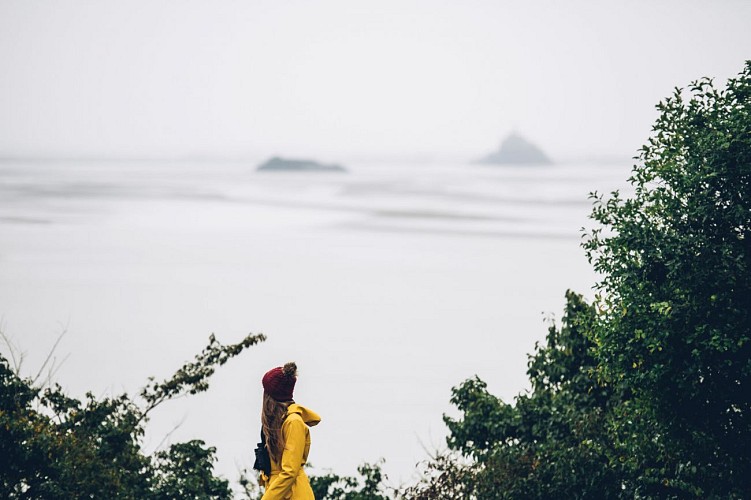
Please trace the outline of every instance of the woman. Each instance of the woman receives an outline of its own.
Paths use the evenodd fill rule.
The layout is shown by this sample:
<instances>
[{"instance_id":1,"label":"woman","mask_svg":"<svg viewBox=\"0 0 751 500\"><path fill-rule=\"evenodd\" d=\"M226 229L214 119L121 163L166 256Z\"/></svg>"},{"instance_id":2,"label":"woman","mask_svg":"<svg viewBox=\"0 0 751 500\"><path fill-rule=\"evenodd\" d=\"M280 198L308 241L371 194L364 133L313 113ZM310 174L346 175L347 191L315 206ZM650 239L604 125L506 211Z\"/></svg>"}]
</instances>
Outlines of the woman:
<instances>
[{"instance_id":1,"label":"woman","mask_svg":"<svg viewBox=\"0 0 751 500\"><path fill-rule=\"evenodd\" d=\"M318 414L293 402L293 392L297 377L297 367L293 361L281 367L274 368L266 373L261 381L264 389L262 416L262 427L271 463L271 470L269 478L262 473L261 480L266 487L262 500L293 499L314 499L313 492L303 467L307 460L310 447L309 427L320 423L320 418Z\"/></svg>"}]
</instances>

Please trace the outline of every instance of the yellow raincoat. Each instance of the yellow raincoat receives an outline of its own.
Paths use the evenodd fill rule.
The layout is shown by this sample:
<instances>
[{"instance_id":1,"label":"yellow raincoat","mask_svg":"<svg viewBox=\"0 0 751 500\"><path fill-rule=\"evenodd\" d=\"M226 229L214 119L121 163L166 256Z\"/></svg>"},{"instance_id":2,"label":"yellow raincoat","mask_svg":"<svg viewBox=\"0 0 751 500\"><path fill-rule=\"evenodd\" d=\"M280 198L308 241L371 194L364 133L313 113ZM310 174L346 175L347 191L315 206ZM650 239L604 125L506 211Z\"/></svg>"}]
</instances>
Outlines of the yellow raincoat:
<instances>
[{"instance_id":1,"label":"yellow raincoat","mask_svg":"<svg viewBox=\"0 0 751 500\"><path fill-rule=\"evenodd\" d=\"M313 426L319 423L321 419L318 414L293 402L287 409L287 416L282 425L282 432L285 444L280 465L275 460L271 458L271 473L267 479L262 473L262 480L267 488L261 500L314 500L314 495L303 467L307 460L311 443L309 430L308 426Z\"/></svg>"}]
</instances>

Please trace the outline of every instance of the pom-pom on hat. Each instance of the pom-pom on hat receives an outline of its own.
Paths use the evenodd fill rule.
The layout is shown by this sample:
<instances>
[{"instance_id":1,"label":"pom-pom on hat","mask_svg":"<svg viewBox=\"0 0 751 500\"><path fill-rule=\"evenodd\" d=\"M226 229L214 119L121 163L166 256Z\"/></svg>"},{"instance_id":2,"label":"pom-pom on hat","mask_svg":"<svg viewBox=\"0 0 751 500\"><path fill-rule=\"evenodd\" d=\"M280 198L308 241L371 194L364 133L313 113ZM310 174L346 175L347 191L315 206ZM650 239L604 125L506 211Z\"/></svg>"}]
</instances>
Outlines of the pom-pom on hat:
<instances>
[{"instance_id":1,"label":"pom-pom on hat","mask_svg":"<svg viewBox=\"0 0 751 500\"><path fill-rule=\"evenodd\" d=\"M262 381L264 392L268 394L274 399L278 401L288 401L293 399L293 393L297 375L297 367L294 362L290 362L281 367L277 367L270 370L263 376Z\"/></svg>"}]
</instances>

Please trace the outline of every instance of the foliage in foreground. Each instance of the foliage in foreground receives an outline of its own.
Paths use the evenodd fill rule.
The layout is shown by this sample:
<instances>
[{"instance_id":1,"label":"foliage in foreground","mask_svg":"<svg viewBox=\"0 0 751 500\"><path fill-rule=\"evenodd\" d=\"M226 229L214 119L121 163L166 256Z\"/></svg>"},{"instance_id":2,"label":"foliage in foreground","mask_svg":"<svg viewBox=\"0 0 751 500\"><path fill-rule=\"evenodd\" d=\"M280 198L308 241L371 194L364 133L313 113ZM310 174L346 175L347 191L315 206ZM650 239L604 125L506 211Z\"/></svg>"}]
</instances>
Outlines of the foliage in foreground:
<instances>
[{"instance_id":1,"label":"foliage in foreground","mask_svg":"<svg viewBox=\"0 0 751 500\"><path fill-rule=\"evenodd\" d=\"M231 497L228 481L214 475L215 449L198 440L173 444L170 448L150 456L143 453L141 443L145 424L151 411L164 402L180 396L208 390L208 380L216 368L249 347L266 339L263 335L249 335L238 344L222 346L212 334L208 344L193 362L187 363L168 380L157 382L152 378L136 399L127 394L97 399L89 392L83 401L68 397L58 385L45 388L37 386L34 380L21 378L9 360L0 354L0 497L32 499L115 498L161 499L190 498L223 499Z\"/></svg>"},{"instance_id":2,"label":"foliage in foreground","mask_svg":"<svg viewBox=\"0 0 751 500\"><path fill-rule=\"evenodd\" d=\"M447 445L455 452L430 462L425 480L407 491L412 498L751 498L751 280L751 60L740 75L719 91L708 78L696 82L657 105L661 114L630 178L636 192L626 200L616 192L608 199L595 195L591 218L599 224L583 244L592 265L603 277L593 306L569 292L561 329L551 328L546 341L530 359L528 373L533 389L510 405L491 395L478 377L453 388L452 403L463 413L460 419L445 418L450 432Z\"/></svg>"},{"instance_id":3,"label":"foliage in foreground","mask_svg":"<svg viewBox=\"0 0 751 500\"><path fill-rule=\"evenodd\" d=\"M628 471L625 491L649 495L751 497L751 451L748 446L751 431L751 192L751 60L737 79L730 80L725 91L715 89L710 79L692 83L688 101L679 90L657 107L662 112L654 127L654 135L640 153L641 165L635 169L631 180L636 189L632 199L622 200L617 194L605 202L599 198L591 216L610 232L595 231L585 245L591 262L604 277L599 286L602 293L597 305L602 310L592 331L600 378L631 392L629 404L619 407L611 425L616 445Z\"/></svg>"},{"instance_id":4,"label":"foliage in foreground","mask_svg":"<svg viewBox=\"0 0 751 500\"><path fill-rule=\"evenodd\" d=\"M620 482L620 467L612 467L608 458L612 450L604 420L620 398L611 388L596 381L594 370L596 363L592 355L592 343L584 333L596 315L595 309L586 303L580 295L566 292L567 303L561 326L550 325L545 345L538 345L528 364L528 373L532 387L529 393L518 396L514 405L508 404L488 392L485 382L475 376L452 390L451 401L462 414L462 419L444 418L449 430L448 446L457 453L439 456L427 465L425 481L406 491L408 498L608 498L611 485Z\"/></svg>"},{"instance_id":5,"label":"foliage in foreground","mask_svg":"<svg viewBox=\"0 0 751 500\"><path fill-rule=\"evenodd\" d=\"M383 459L375 463L363 463L357 468L358 476L341 476L332 472L321 475L309 475L309 479L315 498L319 500L386 500L390 498L386 492L387 488L384 483L387 478L381 468ZM245 470L241 476L240 483L243 489L244 497L248 500L260 500L264 492L256 480L257 472Z\"/></svg>"},{"instance_id":6,"label":"foliage in foreground","mask_svg":"<svg viewBox=\"0 0 751 500\"><path fill-rule=\"evenodd\" d=\"M342 476L332 473L319 476L311 476L310 481L315 497L322 500L389 500L385 494L383 482L386 478L381 469L382 460L374 464L364 463L356 468L360 477Z\"/></svg>"}]
</instances>

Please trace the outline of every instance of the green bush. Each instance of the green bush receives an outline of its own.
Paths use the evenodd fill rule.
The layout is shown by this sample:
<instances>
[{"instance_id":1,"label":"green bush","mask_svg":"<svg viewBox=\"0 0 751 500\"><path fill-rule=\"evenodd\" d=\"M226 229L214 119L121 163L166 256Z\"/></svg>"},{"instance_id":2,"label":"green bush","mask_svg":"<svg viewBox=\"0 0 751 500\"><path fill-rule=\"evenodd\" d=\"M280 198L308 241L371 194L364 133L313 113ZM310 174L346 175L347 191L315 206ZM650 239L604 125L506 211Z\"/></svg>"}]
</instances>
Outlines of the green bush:
<instances>
[{"instance_id":1,"label":"green bush","mask_svg":"<svg viewBox=\"0 0 751 500\"><path fill-rule=\"evenodd\" d=\"M357 467L357 472L360 477L342 476L332 473L317 476L315 475L310 476L310 482L316 499L323 500L389 500L385 494L383 482L386 478L381 469L382 460L374 464L364 463Z\"/></svg>"},{"instance_id":2,"label":"green bush","mask_svg":"<svg viewBox=\"0 0 751 500\"><path fill-rule=\"evenodd\" d=\"M597 382L591 342L585 333L594 320L595 310L578 295L568 291L566 309L560 328L551 325L544 345L538 345L527 366L532 388L530 392L517 397L513 406L488 393L486 384L476 376L453 389L451 401L463 415L458 419L443 417L449 429L448 446L470 462L463 463L457 457L443 456L429 464L426 480L404 493L410 498L605 498L618 496L612 487L621 481L620 468L609 463L610 439L606 431L606 419L612 408L619 400L610 388Z\"/></svg>"},{"instance_id":3,"label":"green bush","mask_svg":"<svg viewBox=\"0 0 751 500\"><path fill-rule=\"evenodd\" d=\"M527 369L533 389L510 405L488 393L485 384L476 377L453 389L452 403L462 412L461 419L445 418L449 430L448 445L457 455L447 454L429 463L425 480L406 491L412 498L751 498L751 253L751 60L741 73L719 91L709 79L699 80L657 105L660 114L647 145L642 148L632 175L633 196L625 199L616 191L607 198L594 194L593 220L598 224L586 237L583 246L596 271L602 276L594 305L587 305L579 296L569 293L561 330L551 327L545 346L538 346Z\"/></svg>"},{"instance_id":4,"label":"green bush","mask_svg":"<svg viewBox=\"0 0 751 500\"><path fill-rule=\"evenodd\" d=\"M751 493L751 456L748 445L751 426L751 150L751 61L741 74L719 91L708 78L696 82L658 105L661 115L654 126L652 139L642 149L631 179L636 191L632 198L622 199L617 193L607 200L596 196L592 218L600 224L584 245L596 270L603 274L597 306L600 312L592 333L600 377L632 394L628 405L622 406L612 428L619 450L631 472L626 488L635 494L709 497L748 497Z\"/></svg>"},{"instance_id":5,"label":"green bush","mask_svg":"<svg viewBox=\"0 0 751 500\"><path fill-rule=\"evenodd\" d=\"M89 393L83 402L69 397L56 385L42 390L33 380L21 378L8 359L0 354L0 497L12 499L65 499L88 498L167 499L183 498L224 499L231 497L228 480L213 475L214 449L197 440L173 444L169 449L150 456L143 453L141 443L145 424L151 411L164 402L178 396L200 392L208 389L208 379L216 368L248 347L264 340L264 335L249 335L238 344L223 346L212 335L208 345L194 362L187 363L169 379L162 382L151 380L136 399L126 394L98 399Z\"/></svg>"}]
</instances>

